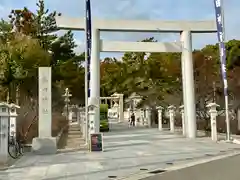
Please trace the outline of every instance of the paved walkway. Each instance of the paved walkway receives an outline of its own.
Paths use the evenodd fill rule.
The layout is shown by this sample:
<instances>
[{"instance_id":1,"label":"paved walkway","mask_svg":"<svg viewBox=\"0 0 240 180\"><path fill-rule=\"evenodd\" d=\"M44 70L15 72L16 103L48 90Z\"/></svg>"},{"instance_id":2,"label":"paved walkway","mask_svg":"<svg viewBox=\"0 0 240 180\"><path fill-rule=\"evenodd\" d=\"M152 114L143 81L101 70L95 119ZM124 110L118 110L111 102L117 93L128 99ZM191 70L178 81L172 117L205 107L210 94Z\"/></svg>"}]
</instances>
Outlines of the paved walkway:
<instances>
[{"instance_id":1,"label":"paved walkway","mask_svg":"<svg viewBox=\"0 0 240 180\"><path fill-rule=\"evenodd\" d=\"M64 180L108 180L110 176L118 178L126 177L149 170L169 168L174 165L187 163L199 159L238 151L239 145L224 143L213 143L209 138L199 138L196 140L189 140L183 137L179 134L172 134L169 132L160 132L156 129L138 128L130 128L125 124L117 124L113 123L111 126L113 131L104 134L104 152L98 153L92 153L84 151L68 152L60 153L53 155L36 155L28 154L15 163L12 167L5 171L0 172L0 180L7 180Z\"/></svg>"}]
</instances>

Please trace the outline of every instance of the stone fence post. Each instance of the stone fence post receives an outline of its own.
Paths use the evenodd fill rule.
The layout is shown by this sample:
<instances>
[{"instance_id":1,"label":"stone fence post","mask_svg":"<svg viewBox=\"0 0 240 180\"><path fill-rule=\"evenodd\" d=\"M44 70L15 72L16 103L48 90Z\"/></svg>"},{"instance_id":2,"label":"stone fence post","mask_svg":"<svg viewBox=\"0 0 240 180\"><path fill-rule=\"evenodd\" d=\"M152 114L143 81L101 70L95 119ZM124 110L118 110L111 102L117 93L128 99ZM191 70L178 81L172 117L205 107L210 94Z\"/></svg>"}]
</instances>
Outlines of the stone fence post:
<instances>
[{"instance_id":1,"label":"stone fence post","mask_svg":"<svg viewBox=\"0 0 240 180\"><path fill-rule=\"evenodd\" d=\"M186 130L185 117L184 109L184 105L181 105L179 108L181 114L182 126L182 132L185 137L186 134Z\"/></svg>"},{"instance_id":2,"label":"stone fence post","mask_svg":"<svg viewBox=\"0 0 240 180\"><path fill-rule=\"evenodd\" d=\"M144 109L141 109L140 112L140 121L143 127L145 124L145 120L144 113Z\"/></svg>"},{"instance_id":3,"label":"stone fence post","mask_svg":"<svg viewBox=\"0 0 240 180\"><path fill-rule=\"evenodd\" d=\"M12 136L16 138L17 128L17 122L16 120L18 115L17 113L17 109L18 109L21 107L15 104L11 103L9 106L10 109L9 110L10 119L9 126L9 136Z\"/></svg>"},{"instance_id":4,"label":"stone fence post","mask_svg":"<svg viewBox=\"0 0 240 180\"><path fill-rule=\"evenodd\" d=\"M168 107L169 112L170 124L170 130L171 132L175 132L175 113L176 107L172 105Z\"/></svg>"},{"instance_id":5,"label":"stone fence post","mask_svg":"<svg viewBox=\"0 0 240 180\"><path fill-rule=\"evenodd\" d=\"M163 130L163 126L162 117L163 107L161 106L159 106L156 108L158 112L158 128L161 132Z\"/></svg>"},{"instance_id":6,"label":"stone fence post","mask_svg":"<svg viewBox=\"0 0 240 180\"><path fill-rule=\"evenodd\" d=\"M1 102L0 105L0 164L4 164L8 162L8 138L9 132L8 132L9 114L9 105L7 103Z\"/></svg>"},{"instance_id":7,"label":"stone fence post","mask_svg":"<svg viewBox=\"0 0 240 180\"><path fill-rule=\"evenodd\" d=\"M127 109L128 115L128 120L130 123L131 119L131 109L129 108Z\"/></svg>"},{"instance_id":8,"label":"stone fence post","mask_svg":"<svg viewBox=\"0 0 240 180\"><path fill-rule=\"evenodd\" d=\"M76 116L77 120L77 122L80 126L81 128L82 125L80 117L81 112L81 108L77 106L76 108L77 108Z\"/></svg>"},{"instance_id":9,"label":"stone fence post","mask_svg":"<svg viewBox=\"0 0 240 180\"><path fill-rule=\"evenodd\" d=\"M71 123L73 119L73 106L69 106L68 113L68 117L69 123Z\"/></svg>"},{"instance_id":10,"label":"stone fence post","mask_svg":"<svg viewBox=\"0 0 240 180\"><path fill-rule=\"evenodd\" d=\"M77 107L77 121L80 127L81 132L83 136L84 137L85 137L84 130L85 126L84 125L84 121L83 117L84 119L83 112L85 116L85 108L79 107Z\"/></svg>"},{"instance_id":11,"label":"stone fence post","mask_svg":"<svg viewBox=\"0 0 240 180\"><path fill-rule=\"evenodd\" d=\"M146 113L147 125L150 129L151 126L151 108L149 107L146 108Z\"/></svg>"},{"instance_id":12,"label":"stone fence post","mask_svg":"<svg viewBox=\"0 0 240 180\"><path fill-rule=\"evenodd\" d=\"M87 138L86 137L87 133L88 133L88 129L85 128L87 128L86 125L87 122L85 121L87 121L86 116L85 109L84 107L84 111L81 112L81 117L82 131L83 137Z\"/></svg>"}]
</instances>

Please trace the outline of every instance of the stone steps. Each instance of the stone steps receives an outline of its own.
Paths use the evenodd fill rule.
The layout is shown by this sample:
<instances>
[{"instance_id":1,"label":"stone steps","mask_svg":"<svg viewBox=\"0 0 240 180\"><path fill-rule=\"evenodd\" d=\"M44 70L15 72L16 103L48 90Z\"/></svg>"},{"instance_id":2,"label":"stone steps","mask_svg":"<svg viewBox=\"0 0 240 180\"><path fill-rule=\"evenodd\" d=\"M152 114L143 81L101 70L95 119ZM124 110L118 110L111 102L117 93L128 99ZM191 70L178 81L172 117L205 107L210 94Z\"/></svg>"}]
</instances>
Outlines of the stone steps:
<instances>
[{"instance_id":1,"label":"stone steps","mask_svg":"<svg viewBox=\"0 0 240 180\"><path fill-rule=\"evenodd\" d=\"M82 133L80 129L80 126L77 124L70 124L69 127L67 140L65 149L71 148L72 149L77 149L83 147L85 143L83 136L82 138Z\"/></svg>"},{"instance_id":2,"label":"stone steps","mask_svg":"<svg viewBox=\"0 0 240 180\"><path fill-rule=\"evenodd\" d=\"M74 144L80 144L78 145L83 144L84 144L84 141L67 141L67 145Z\"/></svg>"},{"instance_id":3,"label":"stone steps","mask_svg":"<svg viewBox=\"0 0 240 180\"><path fill-rule=\"evenodd\" d=\"M82 138L70 138L66 141L69 142L77 142L84 141L84 139Z\"/></svg>"},{"instance_id":4,"label":"stone steps","mask_svg":"<svg viewBox=\"0 0 240 180\"><path fill-rule=\"evenodd\" d=\"M80 131L80 127L77 127L73 128L69 127L69 131Z\"/></svg>"},{"instance_id":5,"label":"stone steps","mask_svg":"<svg viewBox=\"0 0 240 180\"><path fill-rule=\"evenodd\" d=\"M78 134L79 135L68 135L68 139L79 139L77 140L82 139L82 136Z\"/></svg>"},{"instance_id":6,"label":"stone steps","mask_svg":"<svg viewBox=\"0 0 240 180\"><path fill-rule=\"evenodd\" d=\"M81 134L68 134L68 138L80 138L81 136Z\"/></svg>"},{"instance_id":7,"label":"stone steps","mask_svg":"<svg viewBox=\"0 0 240 180\"><path fill-rule=\"evenodd\" d=\"M79 131L70 131L69 130L68 135L81 135L81 132Z\"/></svg>"},{"instance_id":8,"label":"stone steps","mask_svg":"<svg viewBox=\"0 0 240 180\"><path fill-rule=\"evenodd\" d=\"M84 140L77 140L73 141L67 141L67 143L72 144L74 143L77 144L81 143L79 144L83 143L84 145Z\"/></svg>"},{"instance_id":9,"label":"stone steps","mask_svg":"<svg viewBox=\"0 0 240 180\"><path fill-rule=\"evenodd\" d=\"M86 142L82 139L80 140L67 141L67 147L70 148L75 148L82 147L85 143Z\"/></svg>"},{"instance_id":10,"label":"stone steps","mask_svg":"<svg viewBox=\"0 0 240 180\"><path fill-rule=\"evenodd\" d=\"M67 140L67 143L72 143L70 144L74 143L79 144L80 142L84 142L82 140L78 139L74 140Z\"/></svg>"}]
</instances>

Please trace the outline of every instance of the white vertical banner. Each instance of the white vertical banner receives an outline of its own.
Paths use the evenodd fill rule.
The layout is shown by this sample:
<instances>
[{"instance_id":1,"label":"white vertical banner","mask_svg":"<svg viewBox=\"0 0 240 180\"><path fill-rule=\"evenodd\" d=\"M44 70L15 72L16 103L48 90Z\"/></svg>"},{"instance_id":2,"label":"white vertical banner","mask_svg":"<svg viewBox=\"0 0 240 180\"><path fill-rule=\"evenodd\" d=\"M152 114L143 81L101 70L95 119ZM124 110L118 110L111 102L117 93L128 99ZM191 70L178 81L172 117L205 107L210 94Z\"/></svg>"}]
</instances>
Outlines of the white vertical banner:
<instances>
[{"instance_id":1,"label":"white vertical banner","mask_svg":"<svg viewBox=\"0 0 240 180\"><path fill-rule=\"evenodd\" d=\"M51 84L52 80L51 73L51 67L39 67L39 123L39 137L41 138L52 137L52 133L51 135L52 129L52 88Z\"/></svg>"}]
</instances>

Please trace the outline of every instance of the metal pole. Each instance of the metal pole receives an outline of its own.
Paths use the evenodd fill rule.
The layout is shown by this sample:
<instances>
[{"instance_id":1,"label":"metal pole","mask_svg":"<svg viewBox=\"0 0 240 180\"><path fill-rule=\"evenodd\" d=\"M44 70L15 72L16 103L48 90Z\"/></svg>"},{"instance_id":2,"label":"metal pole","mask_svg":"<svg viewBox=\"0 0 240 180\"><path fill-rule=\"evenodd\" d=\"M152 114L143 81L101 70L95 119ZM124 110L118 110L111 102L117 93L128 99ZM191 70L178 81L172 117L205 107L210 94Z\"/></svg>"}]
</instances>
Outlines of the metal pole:
<instances>
[{"instance_id":1,"label":"metal pole","mask_svg":"<svg viewBox=\"0 0 240 180\"><path fill-rule=\"evenodd\" d=\"M225 21L224 14L225 16L224 11L224 3L223 2L225 1L221 0L221 9L222 19L223 33L223 42L225 42L226 38L225 32L226 34L225 29Z\"/></svg>"},{"instance_id":2,"label":"metal pole","mask_svg":"<svg viewBox=\"0 0 240 180\"><path fill-rule=\"evenodd\" d=\"M86 145L88 145L88 55L87 51L88 51L87 39L87 35L85 32L85 137ZM85 16L86 25L87 27L87 17ZM85 30L86 32L86 28L85 26Z\"/></svg>"},{"instance_id":3,"label":"metal pole","mask_svg":"<svg viewBox=\"0 0 240 180\"><path fill-rule=\"evenodd\" d=\"M226 140L229 141L231 140L230 124L229 115L229 98L227 92L225 95L225 112L226 120L225 118L226 122L226 132L227 130L226 136ZM221 7L222 23L223 37L223 41L225 44L226 38L225 26L224 11L224 5L223 0L221 0Z\"/></svg>"},{"instance_id":4,"label":"metal pole","mask_svg":"<svg viewBox=\"0 0 240 180\"><path fill-rule=\"evenodd\" d=\"M226 121L226 126L227 132L226 137L227 141L230 141L231 139L230 127L229 112L228 100L229 102L228 97L229 96L225 96L225 107Z\"/></svg>"}]
</instances>

